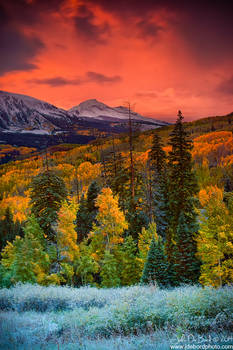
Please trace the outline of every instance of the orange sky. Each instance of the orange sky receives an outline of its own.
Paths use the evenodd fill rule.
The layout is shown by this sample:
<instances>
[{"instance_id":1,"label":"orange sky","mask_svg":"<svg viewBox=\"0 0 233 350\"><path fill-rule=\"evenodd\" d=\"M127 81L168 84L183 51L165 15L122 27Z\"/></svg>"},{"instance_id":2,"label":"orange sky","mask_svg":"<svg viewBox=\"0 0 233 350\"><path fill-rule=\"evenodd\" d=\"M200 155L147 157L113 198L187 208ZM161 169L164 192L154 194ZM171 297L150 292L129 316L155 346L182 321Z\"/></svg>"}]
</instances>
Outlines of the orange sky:
<instances>
[{"instance_id":1,"label":"orange sky","mask_svg":"<svg viewBox=\"0 0 233 350\"><path fill-rule=\"evenodd\" d=\"M186 120L195 119L205 116L226 114L233 111L232 101L233 93L233 56L232 39L233 35L232 6L222 1L212 6L212 2L193 2L169 0L146 0L142 2L130 0L120 0L113 2L109 0L52 0L48 2L44 0L11 0L7 1L0 0L1 51L0 66L0 86L2 90L30 95L67 109L89 98L95 98L111 106L122 105L127 99L135 104L135 110L143 115L168 120L175 120L178 108L182 110Z\"/></svg>"}]
</instances>

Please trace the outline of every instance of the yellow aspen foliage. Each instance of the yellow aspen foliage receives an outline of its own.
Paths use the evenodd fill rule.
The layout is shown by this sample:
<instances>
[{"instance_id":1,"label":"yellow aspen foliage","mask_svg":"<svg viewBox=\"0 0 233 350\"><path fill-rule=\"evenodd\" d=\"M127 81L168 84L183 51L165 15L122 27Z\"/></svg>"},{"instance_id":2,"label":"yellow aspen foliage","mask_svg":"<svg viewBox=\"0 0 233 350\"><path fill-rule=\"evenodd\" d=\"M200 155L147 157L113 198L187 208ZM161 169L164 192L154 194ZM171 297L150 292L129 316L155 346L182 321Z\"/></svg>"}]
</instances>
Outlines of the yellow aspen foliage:
<instances>
[{"instance_id":1,"label":"yellow aspen foliage","mask_svg":"<svg viewBox=\"0 0 233 350\"><path fill-rule=\"evenodd\" d=\"M29 205L30 199L29 197L17 196L14 196L5 198L1 201L0 212L0 218L1 220L4 216L6 208L10 207L12 212L14 221L18 220L20 222L25 221L28 213L29 211Z\"/></svg>"},{"instance_id":2,"label":"yellow aspen foliage","mask_svg":"<svg viewBox=\"0 0 233 350\"><path fill-rule=\"evenodd\" d=\"M94 227L93 231L89 234L92 239L92 247L94 248L94 252L99 256L99 254L103 254L105 249L110 249L119 244L123 242L122 236L124 231L128 228L128 224L123 213L120 209L118 205L118 196L114 197L111 188L104 188L98 196L96 202L98 209L98 213L96 217L97 223Z\"/></svg>"},{"instance_id":3,"label":"yellow aspen foliage","mask_svg":"<svg viewBox=\"0 0 233 350\"><path fill-rule=\"evenodd\" d=\"M57 243L61 257L64 261L73 262L75 257L78 253L77 238L77 233L75 230L75 226L74 222L76 218L77 206L74 200L70 202L64 201L58 213L58 221L56 231L57 229Z\"/></svg>"},{"instance_id":4,"label":"yellow aspen foliage","mask_svg":"<svg viewBox=\"0 0 233 350\"><path fill-rule=\"evenodd\" d=\"M84 187L84 190L86 190L90 183L94 180L98 178L101 174L101 165L97 163L98 164L93 164L90 162L84 162L80 164L77 170L77 173L80 180L81 178L82 183Z\"/></svg>"},{"instance_id":5,"label":"yellow aspen foliage","mask_svg":"<svg viewBox=\"0 0 233 350\"><path fill-rule=\"evenodd\" d=\"M202 213L199 234L197 238L197 248L198 250L197 255L202 262L200 281L203 285L211 285L215 287L220 287L225 284L231 284L233 281L233 211L231 206L227 207L222 200L221 190L217 188L215 193L214 190L210 196L208 191L206 192L209 196L208 200L203 201L206 205Z\"/></svg>"},{"instance_id":6,"label":"yellow aspen foliage","mask_svg":"<svg viewBox=\"0 0 233 350\"><path fill-rule=\"evenodd\" d=\"M1 266L2 264L5 268L10 269L10 268L14 261L15 247L12 242L7 242L7 244L3 249L1 253L2 258L1 261ZM15 237L15 241L21 241L21 237L17 236Z\"/></svg>"}]
</instances>

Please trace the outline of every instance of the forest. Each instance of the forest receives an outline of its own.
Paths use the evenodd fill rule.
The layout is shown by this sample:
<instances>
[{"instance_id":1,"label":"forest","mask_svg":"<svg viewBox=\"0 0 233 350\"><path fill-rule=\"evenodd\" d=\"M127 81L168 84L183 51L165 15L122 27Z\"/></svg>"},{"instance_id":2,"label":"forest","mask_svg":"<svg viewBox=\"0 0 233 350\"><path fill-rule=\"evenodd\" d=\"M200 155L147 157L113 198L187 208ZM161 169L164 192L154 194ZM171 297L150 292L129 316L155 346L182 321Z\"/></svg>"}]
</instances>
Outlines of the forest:
<instances>
[{"instance_id":1,"label":"forest","mask_svg":"<svg viewBox=\"0 0 233 350\"><path fill-rule=\"evenodd\" d=\"M42 151L35 148L1 145L0 155L3 160L0 170L1 177L0 190L0 247L1 251L0 272L0 349L93 350L133 350L137 349L152 350L184 349L188 346L224 346L228 349L233 340L231 332L233 307L233 151L232 116L211 118L185 123L180 110L175 124L144 132L135 132L129 126L129 133L110 137L100 137L86 145L65 144L55 145Z\"/></svg>"},{"instance_id":2,"label":"forest","mask_svg":"<svg viewBox=\"0 0 233 350\"><path fill-rule=\"evenodd\" d=\"M1 151L4 157L4 150L12 150L21 157L1 165L0 171L1 175L0 191L1 201L0 211L1 287L10 287L19 282L37 283L44 286L55 285L110 287L128 286L138 284L155 284L162 288L199 283L205 286L219 287L231 284L233 280L233 155L232 115L224 119L214 118L185 124L180 110L175 125L163 127L155 130L142 133L133 133L105 138L100 138L86 145L61 145L53 146L42 152L20 146L16 152L12 146L2 146Z\"/></svg>"}]
</instances>

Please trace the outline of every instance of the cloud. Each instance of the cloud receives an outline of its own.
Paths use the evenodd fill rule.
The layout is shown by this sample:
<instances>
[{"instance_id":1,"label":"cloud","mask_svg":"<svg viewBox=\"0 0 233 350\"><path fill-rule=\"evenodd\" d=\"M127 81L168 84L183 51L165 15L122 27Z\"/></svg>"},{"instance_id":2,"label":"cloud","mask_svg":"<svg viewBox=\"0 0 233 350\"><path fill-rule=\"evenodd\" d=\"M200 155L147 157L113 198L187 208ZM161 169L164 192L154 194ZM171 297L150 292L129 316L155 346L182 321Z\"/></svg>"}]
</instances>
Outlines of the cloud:
<instances>
[{"instance_id":1,"label":"cloud","mask_svg":"<svg viewBox=\"0 0 233 350\"><path fill-rule=\"evenodd\" d=\"M79 78L75 79L67 79L63 77L59 77L60 76L56 77L43 79L32 79L27 81L30 83L41 85L47 85L53 87L58 87L68 85L79 85L83 83Z\"/></svg>"},{"instance_id":2,"label":"cloud","mask_svg":"<svg viewBox=\"0 0 233 350\"><path fill-rule=\"evenodd\" d=\"M8 23L20 26L21 25L30 25L41 20L44 15L50 14L60 10L61 6L65 3L66 0L35 0L31 1L21 0L0 0L0 6L1 10L0 12L4 11L4 16Z\"/></svg>"},{"instance_id":3,"label":"cloud","mask_svg":"<svg viewBox=\"0 0 233 350\"><path fill-rule=\"evenodd\" d=\"M117 75L113 76L107 76L103 74L91 71L90 71L86 73L87 80L90 82L95 82L100 84L103 83L116 83L121 81L122 79L121 77Z\"/></svg>"},{"instance_id":4,"label":"cloud","mask_svg":"<svg viewBox=\"0 0 233 350\"><path fill-rule=\"evenodd\" d=\"M39 79L34 79L28 80L28 83L43 85L47 85L51 87L58 87L68 85L80 85L88 83L105 84L105 83L109 84L113 84L121 81L122 80L120 76L107 76L103 74L95 72L90 71L85 73L86 74L82 77L78 77L74 79L69 79L62 77L59 76L51 78Z\"/></svg>"},{"instance_id":5,"label":"cloud","mask_svg":"<svg viewBox=\"0 0 233 350\"><path fill-rule=\"evenodd\" d=\"M116 1L102 0L85 0L89 6L99 6L102 10L112 14L124 23L124 26L131 26L135 19L138 21L139 36L146 40L158 35L161 29L167 29L175 36L179 36L186 45L186 49L197 63L204 65L215 65L221 63L226 60L233 60L233 47L232 43L233 31L232 19L233 7L233 1L221 0L214 1L210 0L202 1L172 0L120 0ZM156 23L158 17L162 18L162 28L160 22Z\"/></svg>"},{"instance_id":6,"label":"cloud","mask_svg":"<svg viewBox=\"0 0 233 350\"><path fill-rule=\"evenodd\" d=\"M135 97L144 98L158 98L159 95L157 91L153 91L153 90L151 91L140 91L135 94Z\"/></svg>"},{"instance_id":7,"label":"cloud","mask_svg":"<svg viewBox=\"0 0 233 350\"><path fill-rule=\"evenodd\" d=\"M140 31L139 33L139 37L145 39L150 38L155 39L163 29L163 27L152 21L145 19L138 21L137 26Z\"/></svg>"},{"instance_id":8,"label":"cloud","mask_svg":"<svg viewBox=\"0 0 233 350\"><path fill-rule=\"evenodd\" d=\"M83 5L82 5L77 8L77 13L75 17L73 19L74 23L77 33L80 38L88 41L95 44L102 44L106 43L106 35L108 35L110 31L110 27L108 23L103 23L98 25L94 24L95 16L93 12L87 6Z\"/></svg>"},{"instance_id":9,"label":"cloud","mask_svg":"<svg viewBox=\"0 0 233 350\"><path fill-rule=\"evenodd\" d=\"M219 93L229 95L233 95L233 76L232 76L228 79L223 81L217 86L216 91Z\"/></svg>"},{"instance_id":10,"label":"cloud","mask_svg":"<svg viewBox=\"0 0 233 350\"><path fill-rule=\"evenodd\" d=\"M16 29L7 27L1 28L0 45L1 54L0 65L0 75L4 75L5 73L13 71L26 70L31 70L37 68L36 64L32 62L36 55L45 47L43 43L40 39L35 36L26 36L24 35Z\"/></svg>"},{"instance_id":11,"label":"cloud","mask_svg":"<svg viewBox=\"0 0 233 350\"><path fill-rule=\"evenodd\" d=\"M14 1L10 0L6 1L0 0L0 48L1 52L0 67L0 75L3 75L8 72L15 71L22 71L35 69L38 66L33 62L35 58L45 46L38 36L34 35L26 35L24 31L25 26L31 25L38 21L41 15L43 15L45 10L52 11L52 5L55 5L55 1L49 2L50 6L45 0L28 2L21 0ZM59 0L57 4L62 3Z\"/></svg>"}]
</instances>

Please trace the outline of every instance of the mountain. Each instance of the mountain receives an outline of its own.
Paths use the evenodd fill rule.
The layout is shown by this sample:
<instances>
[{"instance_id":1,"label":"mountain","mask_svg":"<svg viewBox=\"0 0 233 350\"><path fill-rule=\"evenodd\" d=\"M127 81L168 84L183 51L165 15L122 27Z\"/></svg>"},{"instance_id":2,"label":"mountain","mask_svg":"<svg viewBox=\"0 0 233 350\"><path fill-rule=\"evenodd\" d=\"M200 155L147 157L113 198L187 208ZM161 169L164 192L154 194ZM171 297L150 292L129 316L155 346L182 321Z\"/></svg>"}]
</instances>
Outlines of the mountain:
<instances>
[{"instance_id":1,"label":"mountain","mask_svg":"<svg viewBox=\"0 0 233 350\"><path fill-rule=\"evenodd\" d=\"M14 132L18 131L29 132L34 132L48 134L53 130L57 128L66 128L71 126L73 121L72 121L68 112L51 104L25 95L23 95L0 91L0 128Z\"/></svg>"},{"instance_id":2,"label":"mountain","mask_svg":"<svg viewBox=\"0 0 233 350\"><path fill-rule=\"evenodd\" d=\"M111 121L128 120L129 115L128 108L122 106L114 107L110 107L105 104L94 99L89 99L70 109L69 112L73 114L78 117L94 118L100 120L107 120ZM168 125L169 123L159 120L144 117L141 115L132 111L131 112L131 116L133 120L144 122L148 122L154 124L158 126Z\"/></svg>"},{"instance_id":3,"label":"mountain","mask_svg":"<svg viewBox=\"0 0 233 350\"><path fill-rule=\"evenodd\" d=\"M69 110L65 110L43 101L29 96L2 91L0 91L0 142L18 146L25 146L42 148L48 146L48 138L50 144L54 144L63 142L72 143L86 143L96 138L97 134L100 133L105 136L118 133L127 132L128 128L128 109L122 106L112 108L94 99L87 100L74 107ZM134 121L134 125L137 130L147 130L152 129L169 124L169 123L144 117L132 111L131 116Z\"/></svg>"}]
</instances>

